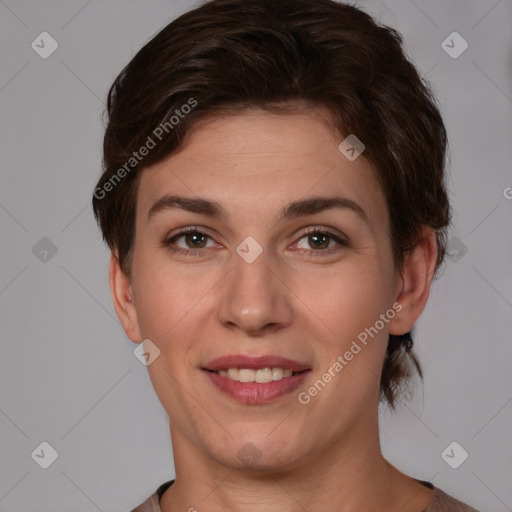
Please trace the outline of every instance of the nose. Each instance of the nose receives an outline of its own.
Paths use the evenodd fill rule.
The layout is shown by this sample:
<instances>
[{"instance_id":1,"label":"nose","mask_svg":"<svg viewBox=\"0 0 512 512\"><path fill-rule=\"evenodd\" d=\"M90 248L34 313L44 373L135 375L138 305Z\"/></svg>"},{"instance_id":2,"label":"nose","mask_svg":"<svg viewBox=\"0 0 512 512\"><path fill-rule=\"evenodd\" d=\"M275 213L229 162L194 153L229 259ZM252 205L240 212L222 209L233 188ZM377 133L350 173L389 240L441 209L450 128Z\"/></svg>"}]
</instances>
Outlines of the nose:
<instances>
[{"instance_id":1,"label":"nose","mask_svg":"<svg viewBox=\"0 0 512 512\"><path fill-rule=\"evenodd\" d=\"M269 332L278 330L291 324L293 316L291 301L293 294L286 284L284 277L278 276L277 270L270 263L265 251L252 263L245 262L242 258L235 256L234 266L221 282L219 302L217 313L219 322L225 327L231 329L239 329L252 336L262 336Z\"/></svg>"}]
</instances>

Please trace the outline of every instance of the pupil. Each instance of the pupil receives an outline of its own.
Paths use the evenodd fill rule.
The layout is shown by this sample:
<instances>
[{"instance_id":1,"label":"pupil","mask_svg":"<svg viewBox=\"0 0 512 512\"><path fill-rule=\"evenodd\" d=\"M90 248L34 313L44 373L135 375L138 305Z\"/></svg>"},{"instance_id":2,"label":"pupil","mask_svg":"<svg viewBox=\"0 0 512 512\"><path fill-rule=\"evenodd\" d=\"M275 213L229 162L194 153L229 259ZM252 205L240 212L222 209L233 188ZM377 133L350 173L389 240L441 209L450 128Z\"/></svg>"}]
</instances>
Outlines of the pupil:
<instances>
[{"instance_id":1,"label":"pupil","mask_svg":"<svg viewBox=\"0 0 512 512\"><path fill-rule=\"evenodd\" d=\"M203 238L204 240L204 235L197 233L194 233L187 235L194 240L191 244L195 246L196 249L199 245L195 243L198 239ZM199 242L201 242L200 239Z\"/></svg>"},{"instance_id":2,"label":"pupil","mask_svg":"<svg viewBox=\"0 0 512 512\"><path fill-rule=\"evenodd\" d=\"M314 244L317 248L318 247L322 246L325 241L328 237L324 234L313 234L315 235L311 235L310 238L311 239L315 240ZM317 244L316 241L320 240L318 239L323 239L323 242L320 242L320 244Z\"/></svg>"}]
</instances>

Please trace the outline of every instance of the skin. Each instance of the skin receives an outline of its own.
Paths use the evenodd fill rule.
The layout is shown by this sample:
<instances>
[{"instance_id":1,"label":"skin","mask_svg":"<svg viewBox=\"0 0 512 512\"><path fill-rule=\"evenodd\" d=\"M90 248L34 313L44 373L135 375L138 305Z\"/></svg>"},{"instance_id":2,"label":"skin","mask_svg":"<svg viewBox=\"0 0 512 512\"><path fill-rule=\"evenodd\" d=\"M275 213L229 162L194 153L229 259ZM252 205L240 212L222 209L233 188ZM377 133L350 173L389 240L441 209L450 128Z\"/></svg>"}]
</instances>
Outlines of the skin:
<instances>
[{"instance_id":1,"label":"skin","mask_svg":"<svg viewBox=\"0 0 512 512\"><path fill-rule=\"evenodd\" d=\"M110 282L116 312L129 339L136 343L149 338L161 352L148 369L156 394L168 414L173 445L176 480L160 500L163 512L190 510L226 511L381 511L420 512L427 507L434 493L387 462L381 454L378 430L378 400L380 376L389 334L401 334L410 330L426 305L435 268L436 244L433 229L423 226L415 252L407 257L401 275L393 267L388 206L372 169L364 154L351 162L337 149L342 139L325 111L313 110L280 115L250 110L201 122L189 133L182 149L167 159L143 171L139 186L131 280L122 272L114 250L111 257ZM302 388L264 405L241 404L215 388L200 367L216 357L233 353L249 355L273 354L309 363L312 370ZM374 324L396 302L403 308L306 406L297 401L297 392L307 390L349 347L358 334ZM339 194L360 204L370 220L369 227L352 210L328 209L309 216L276 222L283 207L296 199ZM148 220L148 209L164 195L173 193L189 197L199 196L220 202L225 212L221 220L179 209L160 211ZM173 246L201 252L199 256L176 254L161 243L186 226L199 226L210 237L194 242L189 235L175 240ZM349 247L329 239L318 249L304 231L310 227L331 228L348 238ZM235 250L247 236L252 236L264 250L254 262L248 264ZM236 452L251 442L259 455L251 462L239 459Z\"/></svg>"}]
</instances>

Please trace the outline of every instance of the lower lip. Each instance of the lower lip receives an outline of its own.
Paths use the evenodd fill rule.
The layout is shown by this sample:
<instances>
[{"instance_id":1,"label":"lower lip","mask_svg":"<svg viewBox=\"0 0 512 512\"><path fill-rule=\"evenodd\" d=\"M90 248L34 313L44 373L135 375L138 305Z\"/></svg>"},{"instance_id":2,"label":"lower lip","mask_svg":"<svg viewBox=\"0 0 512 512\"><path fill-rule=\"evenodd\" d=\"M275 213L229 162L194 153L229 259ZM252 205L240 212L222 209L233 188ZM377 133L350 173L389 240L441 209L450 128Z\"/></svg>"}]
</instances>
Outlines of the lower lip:
<instances>
[{"instance_id":1,"label":"lower lip","mask_svg":"<svg viewBox=\"0 0 512 512\"><path fill-rule=\"evenodd\" d=\"M247 404L253 404L266 403L285 395L297 389L303 382L310 370L305 371L279 380L266 383L248 382L239 382L220 375L211 371L203 370L218 389L240 402Z\"/></svg>"}]
</instances>

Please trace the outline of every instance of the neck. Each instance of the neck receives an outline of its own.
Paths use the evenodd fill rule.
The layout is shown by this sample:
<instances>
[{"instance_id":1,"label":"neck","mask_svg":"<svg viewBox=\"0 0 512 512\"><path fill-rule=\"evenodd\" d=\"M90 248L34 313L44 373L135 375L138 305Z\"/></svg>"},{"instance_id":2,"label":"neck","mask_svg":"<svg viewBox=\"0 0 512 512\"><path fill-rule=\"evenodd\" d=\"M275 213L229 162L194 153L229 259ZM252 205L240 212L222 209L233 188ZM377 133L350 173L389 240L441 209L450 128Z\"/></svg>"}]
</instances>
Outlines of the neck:
<instances>
[{"instance_id":1,"label":"neck","mask_svg":"<svg viewBox=\"0 0 512 512\"><path fill-rule=\"evenodd\" d=\"M176 475L176 481L164 494L161 501L162 512L173 512L193 509L214 512L228 511L232 512L280 510L284 512L336 510L342 512L354 512L362 510L385 512L401 508L403 512L422 510L431 500L433 492L400 472L385 460L381 453L378 431L378 419L376 413L372 422L364 418L340 439L322 445L283 470L283 464L252 469L228 467L212 457L180 431L171 427Z\"/></svg>"}]
</instances>

